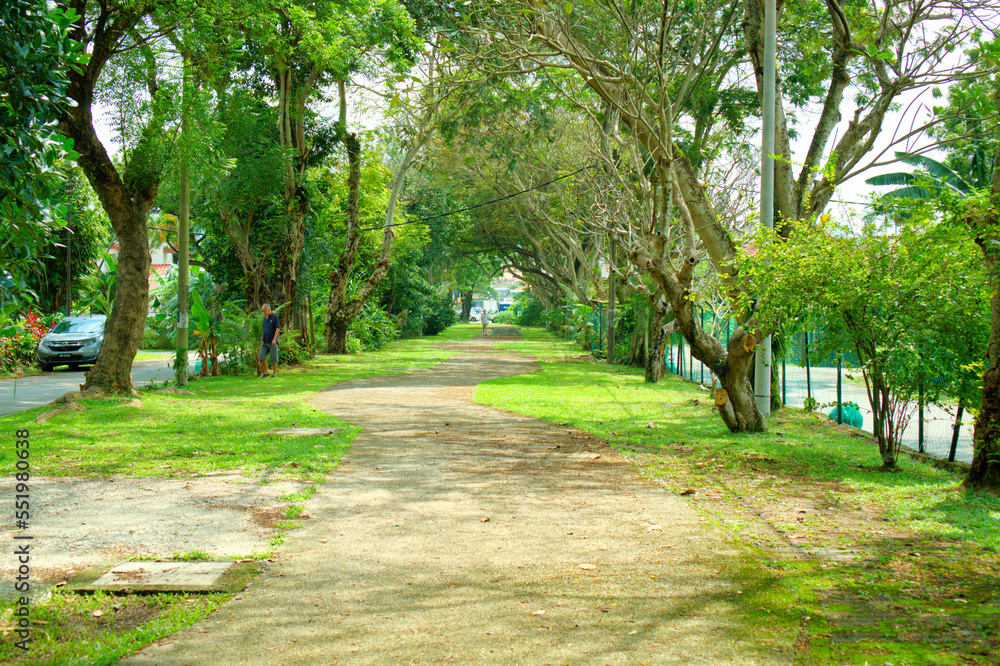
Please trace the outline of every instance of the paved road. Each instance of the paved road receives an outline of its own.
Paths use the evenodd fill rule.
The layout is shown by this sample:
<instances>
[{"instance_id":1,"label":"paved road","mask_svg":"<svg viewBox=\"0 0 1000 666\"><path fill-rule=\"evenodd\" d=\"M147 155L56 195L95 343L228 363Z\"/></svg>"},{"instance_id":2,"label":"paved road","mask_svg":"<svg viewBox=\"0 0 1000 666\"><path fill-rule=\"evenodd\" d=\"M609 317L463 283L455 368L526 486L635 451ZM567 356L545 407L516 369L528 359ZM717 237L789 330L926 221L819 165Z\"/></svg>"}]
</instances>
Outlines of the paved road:
<instances>
[{"instance_id":1,"label":"paved road","mask_svg":"<svg viewBox=\"0 0 1000 666\"><path fill-rule=\"evenodd\" d=\"M43 375L15 379L0 380L0 417L44 405L70 391L77 390L84 381L87 367L72 370L62 365L54 371ZM152 381L164 381L173 377L172 360L172 352L165 352L162 359L156 359L134 362L132 372L133 382L138 388ZM194 362L190 366L190 371L194 372Z\"/></svg>"}]
</instances>

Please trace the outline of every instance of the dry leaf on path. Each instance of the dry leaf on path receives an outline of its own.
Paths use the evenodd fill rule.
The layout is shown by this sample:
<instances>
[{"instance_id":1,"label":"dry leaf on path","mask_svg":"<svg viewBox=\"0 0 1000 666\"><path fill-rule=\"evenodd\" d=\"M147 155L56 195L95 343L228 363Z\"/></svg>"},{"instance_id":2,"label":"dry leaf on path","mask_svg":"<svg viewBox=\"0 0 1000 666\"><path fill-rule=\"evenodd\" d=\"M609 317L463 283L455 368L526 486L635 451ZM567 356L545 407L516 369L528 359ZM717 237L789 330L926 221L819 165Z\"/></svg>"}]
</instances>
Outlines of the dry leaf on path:
<instances>
[{"instance_id":1,"label":"dry leaf on path","mask_svg":"<svg viewBox=\"0 0 1000 666\"><path fill-rule=\"evenodd\" d=\"M541 616L545 614L547 612L544 610L537 610L532 613L532 615Z\"/></svg>"},{"instance_id":2,"label":"dry leaf on path","mask_svg":"<svg viewBox=\"0 0 1000 666\"><path fill-rule=\"evenodd\" d=\"M97 617L97 618L101 617L105 614L102 610L98 609L93 611L92 614L93 617Z\"/></svg>"},{"instance_id":3,"label":"dry leaf on path","mask_svg":"<svg viewBox=\"0 0 1000 666\"><path fill-rule=\"evenodd\" d=\"M579 570L580 569L589 571L592 570L596 570L597 566L593 564L586 563L582 563L578 565Z\"/></svg>"},{"instance_id":4,"label":"dry leaf on path","mask_svg":"<svg viewBox=\"0 0 1000 666\"><path fill-rule=\"evenodd\" d=\"M696 491L692 489L688 489L683 491L679 494L682 496L690 496L696 494Z\"/></svg>"}]
</instances>

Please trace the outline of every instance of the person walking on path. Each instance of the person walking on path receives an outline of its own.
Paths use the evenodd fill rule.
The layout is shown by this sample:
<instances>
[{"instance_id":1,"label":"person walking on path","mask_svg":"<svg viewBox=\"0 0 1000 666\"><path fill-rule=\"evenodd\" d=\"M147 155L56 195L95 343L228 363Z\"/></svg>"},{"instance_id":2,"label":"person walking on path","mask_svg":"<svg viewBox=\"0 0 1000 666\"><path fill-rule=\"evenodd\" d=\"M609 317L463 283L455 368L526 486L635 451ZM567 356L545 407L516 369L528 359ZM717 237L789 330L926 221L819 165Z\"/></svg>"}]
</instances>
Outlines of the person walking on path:
<instances>
[{"instance_id":1,"label":"person walking on path","mask_svg":"<svg viewBox=\"0 0 1000 666\"><path fill-rule=\"evenodd\" d=\"M264 303L261 308L263 315L263 325L262 342L258 354L258 372L262 371L261 378L269 377L268 356L272 359L274 368L272 376L276 377L278 362L278 343L280 328L279 318L271 309L270 304Z\"/></svg>"},{"instance_id":2,"label":"person walking on path","mask_svg":"<svg viewBox=\"0 0 1000 666\"><path fill-rule=\"evenodd\" d=\"M482 311L481 318L483 337L487 337L487 327L489 319L488 313L485 306Z\"/></svg>"}]
</instances>

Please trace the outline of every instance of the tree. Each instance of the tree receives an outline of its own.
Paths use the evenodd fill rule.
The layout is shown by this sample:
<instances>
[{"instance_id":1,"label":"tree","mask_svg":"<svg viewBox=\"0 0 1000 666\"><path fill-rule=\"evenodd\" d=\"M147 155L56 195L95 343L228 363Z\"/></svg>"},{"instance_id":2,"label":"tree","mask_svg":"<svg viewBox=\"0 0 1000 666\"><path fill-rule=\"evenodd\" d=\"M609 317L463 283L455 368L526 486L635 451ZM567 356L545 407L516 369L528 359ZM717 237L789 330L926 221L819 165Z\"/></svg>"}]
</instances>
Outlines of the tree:
<instances>
[{"instance_id":1,"label":"tree","mask_svg":"<svg viewBox=\"0 0 1000 666\"><path fill-rule=\"evenodd\" d=\"M172 102L175 87L158 60L163 52L162 29L156 27L151 19L160 9L171 9L155 2L93 2L74 0L68 3L76 13L70 37L85 45L90 57L86 64L70 72L68 94L76 104L67 109L59 124L59 131L72 140L79 155L78 162L104 208L119 244L117 289L102 348L95 365L87 374L84 389L99 388L109 393L132 393L131 365L141 339L147 316L149 256L147 222L173 143L167 124L174 118ZM101 99L113 105L123 152L120 161L114 163L95 132L93 113L95 102ZM173 24L174 16L161 15L160 25Z\"/></svg>"},{"instance_id":2,"label":"tree","mask_svg":"<svg viewBox=\"0 0 1000 666\"><path fill-rule=\"evenodd\" d=\"M325 101L327 89L336 88L341 107L339 122L333 129L334 141L344 146L349 160L360 159L360 140L347 126L347 87L353 77L361 74L374 76L380 68L398 70L410 62L415 45L411 21L398 0L382 0L360 4L338 0L320 2L264 2L259 13L244 20L248 32L246 74L257 86L268 85L276 99L278 142L285 156L281 166L282 203L279 224L280 243L273 247L274 273L270 297L274 303L292 303L286 317L294 328L304 331L306 320L297 288L308 220L312 212L306 171L324 158L314 153L316 118L311 106L318 101Z\"/></svg>"},{"instance_id":3,"label":"tree","mask_svg":"<svg viewBox=\"0 0 1000 666\"><path fill-rule=\"evenodd\" d=\"M989 338L982 370L981 399L975 422L973 462L966 480L970 486L1000 488L1000 125L996 122L1000 105L1000 40L978 41L967 51L968 61L981 75L975 78L959 82L948 91L949 104L936 109L943 122L934 131L939 138L947 140L948 159L947 172L937 169L931 170L931 176L950 178L952 173L965 187L938 187L932 199L920 192L911 192L912 197L895 197L897 206L907 215L917 213L940 216L944 223L959 229L979 247L989 286ZM973 349L971 366L976 367L977 350Z\"/></svg>"},{"instance_id":4,"label":"tree","mask_svg":"<svg viewBox=\"0 0 1000 666\"><path fill-rule=\"evenodd\" d=\"M746 290L759 300L758 319L761 325L792 333L796 327L809 326L824 330L819 355L840 354L850 349L857 354L874 416L874 432L884 467L895 467L903 433L908 425L921 384L926 386L926 399L934 401L943 393L961 396L964 374L957 359L970 358L970 350L985 343L986 281L973 243L953 228L918 216L896 230L868 224L860 235L852 235L847 227L800 225L786 239L766 230L759 234L740 267Z\"/></svg>"},{"instance_id":5,"label":"tree","mask_svg":"<svg viewBox=\"0 0 1000 666\"><path fill-rule=\"evenodd\" d=\"M36 0L9 0L0 6L0 90L0 216L5 224L0 246L3 267L0 271L0 302L13 300L31 290L26 281L27 273L36 271L45 247L65 223L65 207L51 206L52 202L61 198L64 179L59 170L59 161L74 158L72 143L56 132L55 125L69 104L67 72L87 61L81 46L67 35L75 16L74 12Z\"/></svg>"},{"instance_id":6,"label":"tree","mask_svg":"<svg viewBox=\"0 0 1000 666\"><path fill-rule=\"evenodd\" d=\"M897 172L885 174L866 179L867 184L878 186L901 186L881 196L884 203L885 199L928 199L938 196L946 190L963 195L971 193L972 186L946 165L922 154L909 154L897 152L896 156L899 161L919 168L914 172Z\"/></svg>"},{"instance_id":7,"label":"tree","mask_svg":"<svg viewBox=\"0 0 1000 666\"><path fill-rule=\"evenodd\" d=\"M381 252L380 258L368 278L350 296L348 292L360 237L357 209L360 174L360 142L355 134L345 134L344 139L349 162L347 220L347 242L337 267L330 277L331 286L325 322L327 353L346 354L347 333L351 323L361 312L366 302L371 298L388 271L394 235L394 220L407 173L417 156L440 126L456 116L463 108L459 93L463 88L463 81L455 79L449 60L450 42L439 35L430 37L423 58L407 77L399 72L393 77L397 85L408 79L412 84L401 89L390 82L390 109L398 109L397 130L405 137L398 161L394 166L393 183L385 211ZM346 127L346 109L345 84L340 83L341 125Z\"/></svg>"},{"instance_id":8,"label":"tree","mask_svg":"<svg viewBox=\"0 0 1000 666\"><path fill-rule=\"evenodd\" d=\"M483 2L470 31L479 36L479 57L492 69L550 74L564 95L586 105L579 92L585 88L599 96L603 108L590 107L595 118L599 112L608 147L602 154L605 171L631 212L613 225L599 224L612 233L630 263L662 291L694 356L710 367L725 391L718 411L732 431L759 431L767 425L755 406L748 378L755 346L749 330L766 333L751 316L725 345L700 327L690 295L695 285L698 264L706 257L729 294L742 289L734 261L739 239L718 215L709 192L729 185L704 179L713 160L752 135L746 121L757 113L763 92L763 36L762 3L753 2L668 3L581 2L555 6L530 2ZM976 74L968 64L949 65L948 53L976 32L974 13L990 6L953 0L849 6L832 1L779 3L781 39L791 35L780 51L775 127L777 162L775 178L776 226L787 234L796 225L812 221L825 209L838 185L878 162L871 151L889 110L902 92ZM821 109L810 127L798 126L794 110L815 102ZM811 135L805 159L793 159L791 136L808 131ZM853 105L853 116L841 125L841 116ZM748 81L758 100L747 100Z\"/></svg>"}]
</instances>

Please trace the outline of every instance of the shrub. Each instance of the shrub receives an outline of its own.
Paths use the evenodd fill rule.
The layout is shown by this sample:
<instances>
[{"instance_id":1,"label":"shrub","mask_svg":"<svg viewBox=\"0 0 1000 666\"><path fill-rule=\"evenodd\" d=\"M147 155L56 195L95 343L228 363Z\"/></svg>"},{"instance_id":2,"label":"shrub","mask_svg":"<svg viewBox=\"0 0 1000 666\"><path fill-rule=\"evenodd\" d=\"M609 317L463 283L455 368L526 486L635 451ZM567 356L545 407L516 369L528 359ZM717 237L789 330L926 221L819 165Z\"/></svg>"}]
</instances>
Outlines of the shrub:
<instances>
[{"instance_id":1,"label":"shrub","mask_svg":"<svg viewBox=\"0 0 1000 666\"><path fill-rule=\"evenodd\" d=\"M443 331L457 321L457 315L453 308L451 294L446 292L430 303L424 318L423 329L422 333L426 336L433 336Z\"/></svg>"},{"instance_id":2,"label":"shrub","mask_svg":"<svg viewBox=\"0 0 1000 666\"><path fill-rule=\"evenodd\" d=\"M364 307L359 315L350 325L348 343L352 338L358 341L361 351L373 351L379 349L395 339L399 337L399 325L384 310L369 302Z\"/></svg>"}]
</instances>

